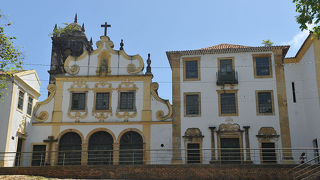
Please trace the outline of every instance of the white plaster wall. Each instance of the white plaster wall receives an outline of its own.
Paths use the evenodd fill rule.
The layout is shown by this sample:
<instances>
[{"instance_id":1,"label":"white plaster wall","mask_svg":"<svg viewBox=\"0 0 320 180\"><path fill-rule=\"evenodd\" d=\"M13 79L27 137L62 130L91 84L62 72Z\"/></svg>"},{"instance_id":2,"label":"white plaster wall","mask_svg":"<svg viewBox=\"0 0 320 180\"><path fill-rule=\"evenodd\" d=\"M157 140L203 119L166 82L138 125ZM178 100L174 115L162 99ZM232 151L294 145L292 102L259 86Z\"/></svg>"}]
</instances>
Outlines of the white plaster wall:
<instances>
[{"instance_id":1,"label":"white plaster wall","mask_svg":"<svg viewBox=\"0 0 320 180\"><path fill-rule=\"evenodd\" d=\"M0 110L0 114L1 116L0 121L1 125L0 138L0 153L1 151L0 157L0 161L2 160L3 156L2 152L5 152L6 143L8 127L10 112L11 106L12 92L13 88L13 84L10 82L8 82L7 86L7 90L4 92L8 95L3 94L2 96L1 94Z\"/></svg>"},{"instance_id":2,"label":"white plaster wall","mask_svg":"<svg viewBox=\"0 0 320 180\"><path fill-rule=\"evenodd\" d=\"M172 153L172 125L170 124L162 124L158 125L151 125L151 140L150 149L152 150L150 153L150 160L151 160L150 164L169 164L171 163ZM161 146L163 143L163 147Z\"/></svg>"},{"instance_id":3,"label":"white plaster wall","mask_svg":"<svg viewBox=\"0 0 320 180\"><path fill-rule=\"evenodd\" d=\"M31 73L33 74L29 74L20 76L21 79L37 91L40 92L40 85L38 81L35 73Z\"/></svg>"},{"instance_id":4,"label":"white plaster wall","mask_svg":"<svg viewBox=\"0 0 320 180\"><path fill-rule=\"evenodd\" d=\"M291 132L292 146L293 148L302 149L300 150L295 150L298 152L293 155L297 162L301 152L307 152L307 159L313 158L313 150L303 150L303 148L309 149L313 147L312 141L317 138L320 138L320 134L319 129L320 125L319 116L320 118L319 103L319 99L317 83L316 78L315 59L314 54L314 48L313 43L303 57L299 63L295 64L286 64L285 67L288 102L288 106ZM295 82L296 99L296 103L293 103L292 96L292 90L291 83Z\"/></svg>"},{"instance_id":5,"label":"white plaster wall","mask_svg":"<svg viewBox=\"0 0 320 180\"><path fill-rule=\"evenodd\" d=\"M182 57L180 61L181 66L180 70L181 92L181 137L183 136L187 128L199 128L204 136L203 141L203 148L207 158L211 157L210 147L211 149L211 134L208 127L214 126L218 129L219 125L223 123L238 123L243 131L243 126L250 126L249 132L250 146L252 150L257 152L251 154L253 160L255 159L259 160L259 151L254 149L259 148L259 143L256 136L261 127L273 127L280 135L279 118L276 84L274 60L272 55L272 64L273 78L263 78L255 79L254 76L252 54L258 54L260 53L251 53L214 54L201 55L200 65L201 81L183 81L183 64ZM238 73L238 78L239 84L234 86L233 89L238 89L238 110L239 116L223 117L219 117L218 106L218 97L217 90L220 90L222 86L216 86L216 74L218 70L218 64L217 60L222 57L234 57L235 69ZM258 116L256 113L256 104L255 91L257 90L273 90L273 98L275 111L274 115L262 116ZM201 92L201 117L184 117L184 92ZM281 149L281 140L280 137L276 145ZM245 137L243 132L243 144L245 149ZM208 163L210 159L203 159L203 163ZM184 149L184 141L182 137L181 146ZM260 54L263 54L269 53L272 54L272 52L264 52ZM215 147L217 147L217 141L215 141ZM229 86L224 89L231 89ZM183 153L181 157L185 157Z\"/></svg>"}]
</instances>

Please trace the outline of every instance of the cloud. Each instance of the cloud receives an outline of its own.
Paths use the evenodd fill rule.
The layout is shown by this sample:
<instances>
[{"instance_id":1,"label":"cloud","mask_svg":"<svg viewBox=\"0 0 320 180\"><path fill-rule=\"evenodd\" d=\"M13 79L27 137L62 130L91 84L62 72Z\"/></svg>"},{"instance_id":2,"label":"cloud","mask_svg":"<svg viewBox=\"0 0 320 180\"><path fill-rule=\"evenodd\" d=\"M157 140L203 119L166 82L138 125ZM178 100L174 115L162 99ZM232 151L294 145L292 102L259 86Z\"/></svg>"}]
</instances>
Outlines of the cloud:
<instances>
[{"instance_id":1,"label":"cloud","mask_svg":"<svg viewBox=\"0 0 320 180\"><path fill-rule=\"evenodd\" d=\"M291 57L296 55L297 52L309 34L309 30L312 30L312 29L315 25L313 24L309 24L311 25L307 25L308 29L308 30L304 30L296 34L290 41L282 43L285 44L290 45L290 48L287 54L287 57Z\"/></svg>"}]
</instances>

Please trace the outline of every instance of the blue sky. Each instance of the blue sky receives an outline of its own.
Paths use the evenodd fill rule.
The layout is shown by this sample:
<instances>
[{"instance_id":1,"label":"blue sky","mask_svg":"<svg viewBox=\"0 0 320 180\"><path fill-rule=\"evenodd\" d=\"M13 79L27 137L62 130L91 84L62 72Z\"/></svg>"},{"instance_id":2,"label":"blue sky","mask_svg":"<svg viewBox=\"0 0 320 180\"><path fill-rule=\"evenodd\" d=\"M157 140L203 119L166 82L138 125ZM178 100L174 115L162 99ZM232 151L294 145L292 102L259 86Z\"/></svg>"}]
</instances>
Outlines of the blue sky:
<instances>
[{"instance_id":1,"label":"blue sky","mask_svg":"<svg viewBox=\"0 0 320 180\"><path fill-rule=\"evenodd\" d=\"M147 54L151 53L154 80L160 84L159 93L164 98L171 99L171 70L165 52L172 50L180 50L197 49L223 43L228 43L260 47L262 40L269 39L277 45L290 44L291 48L287 56L294 56L296 52L306 37L307 31L301 32L295 20L295 4L290 0L200 0L164 0L160 1L144 0L121 0L117 1L103 0L56 0L52 1L34 0L23 1L15 0L2 0L0 10L6 16L6 20L14 24L6 30L9 34L17 37L15 44L24 51L24 69L36 69L41 81L41 100L45 99L47 95L48 76L51 54L51 39L49 35L52 31L55 24L69 23L73 22L74 14L78 12L78 24L85 23L87 39L93 38L94 44L104 32L100 25L106 21L112 25L108 33L115 45L115 49L119 48L120 39L124 39L126 53L131 55L140 54L146 60Z\"/></svg>"}]
</instances>

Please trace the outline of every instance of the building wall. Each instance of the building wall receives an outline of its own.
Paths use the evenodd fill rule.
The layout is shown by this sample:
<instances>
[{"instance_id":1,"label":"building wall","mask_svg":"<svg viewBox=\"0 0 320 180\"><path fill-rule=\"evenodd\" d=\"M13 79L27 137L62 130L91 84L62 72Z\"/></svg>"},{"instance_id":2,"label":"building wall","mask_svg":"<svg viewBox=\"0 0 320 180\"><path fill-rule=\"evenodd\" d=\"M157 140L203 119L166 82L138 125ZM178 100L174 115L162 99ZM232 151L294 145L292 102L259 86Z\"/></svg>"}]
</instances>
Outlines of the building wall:
<instances>
[{"instance_id":1,"label":"building wall","mask_svg":"<svg viewBox=\"0 0 320 180\"><path fill-rule=\"evenodd\" d=\"M1 118L0 117L1 128L2 126L0 133L0 150L1 154L0 159L0 166L3 166L4 154L2 153L6 151L6 149L8 128L10 113L12 98L13 87L13 83L9 82L11 83L8 82L7 86L7 90L3 92L7 94L6 95L4 94L1 95L0 110Z\"/></svg>"},{"instance_id":2,"label":"building wall","mask_svg":"<svg viewBox=\"0 0 320 180\"><path fill-rule=\"evenodd\" d=\"M259 142L256 136L261 127L273 127L279 136L280 134L279 115L278 106L277 91L275 73L275 64L272 52L264 52L259 54L272 54L272 78L262 78L256 79L254 78L253 59L252 55L257 53L246 53L220 54L211 54L201 55L200 62L201 81L183 81L183 55L180 59L181 69L180 67L181 95L181 138L187 129L192 127L200 129L204 137L202 146L205 150L211 148L211 133L208 127L214 127L218 128L221 123L238 123L243 131L243 126L250 126L249 131L250 146L252 149L256 149L260 148ZM218 97L217 90L221 90L223 86L216 86L216 74L218 70L218 59L223 57L233 57L235 69L238 73L238 84L231 87L226 85L225 89L229 90L234 89L238 89L238 116L226 116L220 117L218 109ZM256 90L273 90L274 115L257 115L256 108ZM201 117L184 117L184 92L201 92ZM259 161L259 150L251 150L256 152L255 159ZM276 143L277 147L281 148L281 138ZM204 158L203 163L209 163L210 160ZM181 143L181 147L184 148L184 141L182 138ZM243 144L245 144L245 138L243 133ZM217 139L215 139L215 147L217 147Z\"/></svg>"},{"instance_id":3,"label":"building wall","mask_svg":"<svg viewBox=\"0 0 320 180\"><path fill-rule=\"evenodd\" d=\"M315 43L319 43L318 41L308 40L307 43L311 43L310 47L303 53L305 53L299 61L295 63L290 63L285 65L286 81L288 100L288 106L290 121L290 127L292 131L292 136L293 148L298 148L302 149L301 152L307 152L307 159L313 158L314 155L312 151L304 150L303 149L308 149L313 148L313 139L320 139L320 134L317 127L320 127L319 119L320 115L319 108L319 97L318 90L316 62L315 51L320 51L317 49L315 49ZM296 103L293 102L292 81L295 85ZM296 154L294 159L298 160L300 154Z\"/></svg>"}]
</instances>

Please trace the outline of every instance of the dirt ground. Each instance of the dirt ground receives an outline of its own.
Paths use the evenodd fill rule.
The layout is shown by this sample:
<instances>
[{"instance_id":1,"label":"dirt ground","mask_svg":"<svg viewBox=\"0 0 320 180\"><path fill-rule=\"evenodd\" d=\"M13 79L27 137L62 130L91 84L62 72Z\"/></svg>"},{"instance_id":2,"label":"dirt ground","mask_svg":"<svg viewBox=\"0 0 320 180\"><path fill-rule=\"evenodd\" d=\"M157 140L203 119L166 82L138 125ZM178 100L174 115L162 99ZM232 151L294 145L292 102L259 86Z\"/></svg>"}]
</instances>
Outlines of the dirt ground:
<instances>
[{"instance_id":1,"label":"dirt ground","mask_svg":"<svg viewBox=\"0 0 320 180\"><path fill-rule=\"evenodd\" d=\"M38 176L34 176L18 175L8 175L2 176L1 174L0 179L1 180L61 180L57 178L49 178ZM72 180L70 179L63 179L66 180ZM74 178L73 180L75 180Z\"/></svg>"}]
</instances>

